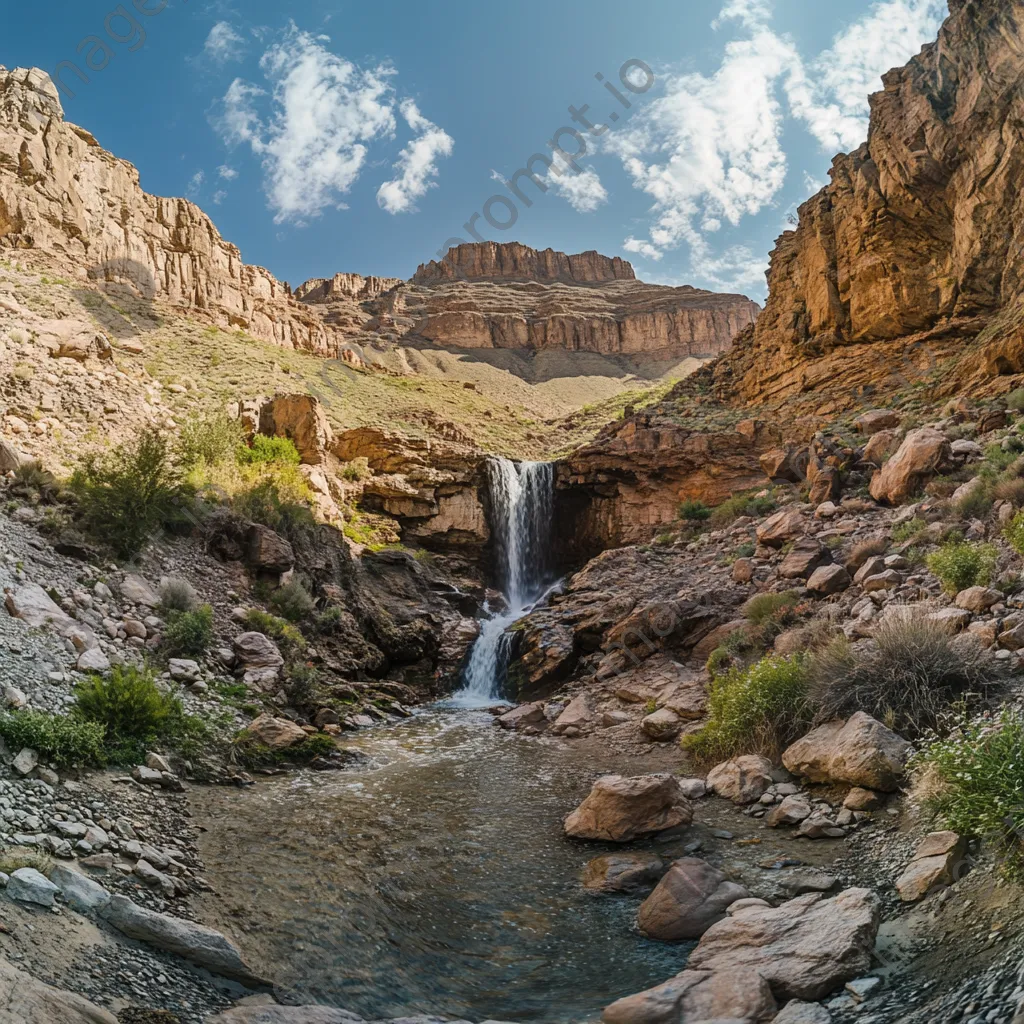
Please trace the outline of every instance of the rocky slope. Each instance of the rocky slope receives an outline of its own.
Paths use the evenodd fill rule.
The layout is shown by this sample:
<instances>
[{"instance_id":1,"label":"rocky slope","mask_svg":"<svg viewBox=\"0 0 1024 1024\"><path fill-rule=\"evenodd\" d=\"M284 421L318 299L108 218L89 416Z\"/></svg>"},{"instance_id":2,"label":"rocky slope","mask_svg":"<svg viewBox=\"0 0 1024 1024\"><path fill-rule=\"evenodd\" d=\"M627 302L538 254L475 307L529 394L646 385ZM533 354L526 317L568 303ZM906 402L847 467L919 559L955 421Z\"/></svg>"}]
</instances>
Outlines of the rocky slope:
<instances>
[{"instance_id":1,"label":"rocky slope","mask_svg":"<svg viewBox=\"0 0 1024 1024\"><path fill-rule=\"evenodd\" d=\"M753 331L746 335L736 357L721 366L721 381L740 402L797 401L802 393L813 392L804 405L821 404L859 386L897 390L905 378L924 380L939 361L960 358L959 379L1024 372L1019 327L1001 316L1016 310L1024 285L1020 235L1021 199L1017 183L1024 172L1024 147L1016 133L1005 131L1024 111L1021 87L1024 7L999 0L953 0L938 39L907 64L884 75L884 90L872 96L869 136L864 146L833 159L830 184L801 207L797 230L783 234L771 256L768 302Z\"/></svg>"}]
</instances>

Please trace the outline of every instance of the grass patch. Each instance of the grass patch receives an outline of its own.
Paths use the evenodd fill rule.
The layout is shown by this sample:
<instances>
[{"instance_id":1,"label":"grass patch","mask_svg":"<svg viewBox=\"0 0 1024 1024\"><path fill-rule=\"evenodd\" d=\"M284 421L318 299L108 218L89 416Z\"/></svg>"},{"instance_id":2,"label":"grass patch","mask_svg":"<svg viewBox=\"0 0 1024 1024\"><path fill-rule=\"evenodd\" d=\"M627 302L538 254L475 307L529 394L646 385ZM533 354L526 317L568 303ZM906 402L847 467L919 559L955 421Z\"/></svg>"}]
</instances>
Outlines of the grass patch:
<instances>
[{"instance_id":1,"label":"grass patch","mask_svg":"<svg viewBox=\"0 0 1024 1024\"><path fill-rule=\"evenodd\" d=\"M713 513L711 508L710 508L702 502L697 500L686 500L680 504L678 512L678 518L688 522L704 522L710 519Z\"/></svg>"},{"instance_id":2,"label":"grass patch","mask_svg":"<svg viewBox=\"0 0 1024 1024\"><path fill-rule=\"evenodd\" d=\"M742 754L758 753L773 757L810 728L812 716L806 671L801 655L789 658L767 657L745 670L735 669L713 679L709 701L709 720L699 731L684 738L683 747L701 764L711 764Z\"/></svg>"},{"instance_id":3,"label":"grass patch","mask_svg":"<svg viewBox=\"0 0 1024 1024\"><path fill-rule=\"evenodd\" d=\"M800 595L795 591L784 591L786 592L759 594L749 599L744 605L742 609L744 615L748 620L756 625L762 625L781 616L793 611L800 602Z\"/></svg>"},{"instance_id":4,"label":"grass patch","mask_svg":"<svg viewBox=\"0 0 1024 1024\"><path fill-rule=\"evenodd\" d=\"M0 735L11 750L16 752L25 747L34 749L43 761L62 767L82 766L87 767L101 767L106 761L104 746L105 730L102 725L69 716L53 715L35 710L24 710L0 714Z\"/></svg>"},{"instance_id":5,"label":"grass patch","mask_svg":"<svg viewBox=\"0 0 1024 1024\"><path fill-rule=\"evenodd\" d=\"M777 503L772 497L754 492L747 492L728 499L713 510L711 517L712 524L716 526L725 526L742 517L758 518L767 515L776 509Z\"/></svg>"},{"instance_id":6,"label":"grass patch","mask_svg":"<svg viewBox=\"0 0 1024 1024\"><path fill-rule=\"evenodd\" d=\"M307 642L297 627L285 620L257 608L252 608L247 611L243 622L248 630L265 634L276 642L285 656L301 654L305 649Z\"/></svg>"}]
</instances>

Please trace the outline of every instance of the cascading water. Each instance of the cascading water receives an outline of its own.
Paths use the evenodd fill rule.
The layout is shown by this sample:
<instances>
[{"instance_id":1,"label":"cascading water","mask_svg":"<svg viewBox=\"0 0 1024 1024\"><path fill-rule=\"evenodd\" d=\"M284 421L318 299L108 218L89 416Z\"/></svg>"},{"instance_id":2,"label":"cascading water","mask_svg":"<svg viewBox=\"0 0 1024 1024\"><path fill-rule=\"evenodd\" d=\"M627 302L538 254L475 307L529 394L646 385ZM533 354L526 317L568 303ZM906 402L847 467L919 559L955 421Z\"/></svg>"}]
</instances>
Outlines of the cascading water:
<instances>
[{"instance_id":1,"label":"cascading water","mask_svg":"<svg viewBox=\"0 0 1024 1024\"><path fill-rule=\"evenodd\" d=\"M452 699L459 706L478 706L492 703L503 696L512 636L506 631L548 592L551 580L549 568L550 538L553 513L554 467L552 463L528 462L514 463L501 457L489 461L487 469L492 531L494 536L498 581L505 597L505 606L497 610L487 609L490 615L482 624L480 635L474 645L465 671L463 688Z\"/></svg>"}]
</instances>

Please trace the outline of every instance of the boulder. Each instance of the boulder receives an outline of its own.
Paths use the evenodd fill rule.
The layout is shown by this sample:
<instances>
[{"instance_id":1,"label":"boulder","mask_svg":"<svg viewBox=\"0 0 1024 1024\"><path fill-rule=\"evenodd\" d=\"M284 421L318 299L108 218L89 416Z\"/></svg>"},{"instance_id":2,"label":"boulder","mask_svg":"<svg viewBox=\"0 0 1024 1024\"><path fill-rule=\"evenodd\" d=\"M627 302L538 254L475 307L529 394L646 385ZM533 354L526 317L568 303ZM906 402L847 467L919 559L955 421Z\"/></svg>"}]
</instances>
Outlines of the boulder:
<instances>
[{"instance_id":1,"label":"boulder","mask_svg":"<svg viewBox=\"0 0 1024 1024\"><path fill-rule=\"evenodd\" d=\"M874 435L881 431L893 429L899 426L900 420L900 414L894 410L880 409L874 409L861 414L854 422L854 428L866 435Z\"/></svg>"},{"instance_id":2,"label":"boulder","mask_svg":"<svg viewBox=\"0 0 1024 1024\"><path fill-rule=\"evenodd\" d=\"M817 594L824 596L830 596L846 590L851 584L851 578L845 568L840 565L825 565L815 570L807 582L808 589Z\"/></svg>"},{"instance_id":3,"label":"boulder","mask_svg":"<svg viewBox=\"0 0 1024 1024\"><path fill-rule=\"evenodd\" d=\"M769 811L764 820L767 826L774 828L786 825L794 826L800 824L811 816L812 809L808 798L804 794L788 795Z\"/></svg>"},{"instance_id":4,"label":"boulder","mask_svg":"<svg viewBox=\"0 0 1024 1024\"><path fill-rule=\"evenodd\" d=\"M828 900L818 892L797 897L775 908L747 906L709 928L689 957L688 968L716 973L741 971L751 975L758 974L768 982L776 999L795 998L811 1001L820 1000L836 988L869 971L880 918L875 895L867 889L853 887Z\"/></svg>"},{"instance_id":5,"label":"boulder","mask_svg":"<svg viewBox=\"0 0 1024 1024\"><path fill-rule=\"evenodd\" d=\"M849 792L844 800L843 807L853 811L869 812L879 810L884 805L884 798L879 794L869 789L854 786Z\"/></svg>"},{"instance_id":6,"label":"boulder","mask_svg":"<svg viewBox=\"0 0 1024 1024\"><path fill-rule=\"evenodd\" d=\"M641 728L644 734L653 740L660 742L667 742L678 736L682 729L683 721L675 712L666 707L658 710L644 717L641 723Z\"/></svg>"},{"instance_id":7,"label":"boulder","mask_svg":"<svg viewBox=\"0 0 1024 1024\"><path fill-rule=\"evenodd\" d=\"M264 712L246 727L246 733L262 744L273 750L287 749L304 741L307 737L306 732L296 724L286 719L274 717Z\"/></svg>"},{"instance_id":8,"label":"boulder","mask_svg":"<svg viewBox=\"0 0 1024 1024\"><path fill-rule=\"evenodd\" d=\"M788 446L769 450L760 456L759 463L766 476L773 480L785 481L797 484L801 483L806 475L809 453L806 447L796 448Z\"/></svg>"},{"instance_id":9,"label":"boulder","mask_svg":"<svg viewBox=\"0 0 1024 1024\"><path fill-rule=\"evenodd\" d=\"M820 1004L796 1000L790 1000L773 1020L772 1024L831 1024L832 1017L828 1010Z\"/></svg>"},{"instance_id":10,"label":"boulder","mask_svg":"<svg viewBox=\"0 0 1024 1024\"><path fill-rule=\"evenodd\" d=\"M829 549L811 537L804 537L797 540L783 560L778 569L779 576L788 579L807 578L819 568L832 562L832 555Z\"/></svg>"},{"instance_id":11,"label":"boulder","mask_svg":"<svg viewBox=\"0 0 1024 1024\"><path fill-rule=\"evenodd\" d=\"M756 971L741 967L721 971L686 970L664 983L646 991L620 999L606 1008L601 1018L602 1024L683 1024L690 1021L708 1024L755 1024L772 1020L777 1008L770 986Z\"/></svg>"},{"instance_id":12,"label":"boulder","mask_svg":"<svg viewBox=\"0 0 1024 1024\"><path fill-rule=\"evenodd\" d=\"M14 758L11 766L17 775L23 776L28 776L37 766L39 762L39 757L37 752L31 748L22 748Z\"/></svg>"},{"instance_id":13,"label":"boulder","mask_svg":"<svg viewBox=\"0 0 1024 1024\"><path fill-rule=\"evenodd\" d=\"M937 622L943 625L952 633L960 632L969 627L972 619L971 612L958 608L946 608L933 612L928 613L924 616L928 621Z\"/></svg>"},{"instance_id":14,"label":"boulder","mask_svg":"<svg viewBox=\"0 0 1024 1024\"><path fill-rule=\"evenodd\" d=\"M234 639L233 647L237 662L246 670L261 669L278 669L284 664L284 660L275 643L262 633L256 632L245 632Z\"/></svg>"},{"instance_id":15,"label":"boulder","mask_svg":"<svg viewBox=\"0 0 1024 1024\"><path fill-rule=\"evenodd\" d=\"M208 1024L365 1024L364 1019L344 1010L323 1006L246 1005L235 1007L209 1019Z\"/></svg>"},{"instance_id":16,"label":"boulder","mask_svg":"<svg viewBox=\"0 0 1024 1024\"><path fill-rule=\"evenodd\" d=\"M2 1019L13 1024L119 1024L114 1015L79 996L47 985L11 965L6 959L0 958L0 1003Z\"/></svg>"},{"instance_id":17,"label":"boulder","mask_svg":"<svg viewBox=\"0 0 1024 1024\"><path fill-rule=\"evenodd\" d=\"M244 961L238 948L221 933L190 921L159 913L140 907L123 895L113 895L109 903L98 912L102 918L125 935L171 953L212 972L251 985L262 985L267 983L255 974Z\"/></svg>"},{"instance_id":18,"label":"boulder","mask_svg":"<svg viewBox=\"0 0 1024 1024\"><path fill-rule=\"evenodd\" d=\"M663 941L679 941L699 938L712 925L725 917L727 908L733 903L750 895L744 887L728 879L726 875L700 858L684 858L675 861L650 895L639 908L637 922L638 930L647 937Z\"/></svg>"},{"instance_id":19,"label":"boulder","mask_svg":"<svg viewBox=\"0 0 1024 1024\"><path fill-rule=\"evenodd\" d=\"M937 889L947 887L957 880L966 868L967 840L952 831L930 833L920 843L910 863L895 884L902 902L916 902Z\"/></svg>"},{"instance_id":20,"label":"boulder","mask_svg":"<svg viewBox=\"0 0 1024 1024\"><path fill-rule=\"evenodd\" d=\"M900 434L897 429L879 431L871 437L865 446L861 456L861 462L881 467L886 457L895 450L900 439Z\"/></svg>"},{"instance_id":21,"label":"boulder","mask_svg":"<svg viewBox=\"0 0 1024 1024\"><path fill-rule=\"evenodd\" d=\"M911 744L865 713L857 712L847 721L838 720L818 727L790 746L783 754L783 764L790 772L815 782L837 782L885 792L895 792L902 780L905 766L913 751Z\"/></svg>"},{"instance_id":22,"label":"boulder","mask_svg":"<svg viewBox=\"0 0 1024 1024\"><path fill-rule=\"evenodd\" d=\"M161 602L159 595L149 583L142 576L135 574L127 574L121 582L119 589L124 600L133 605L139 605L150 608L157 608Z\"/></svg>"},{"instance_id":23,"label":"boulder","mask_svg":"<svg viewBox=\"0 0 1024 1024\"><path fill-rule=\"evenodd\" d=\"M545 720L543 703L529 703L520 705L503 714L496 719L498 725L507 730L517 730L529 726L542 724Z\"/></svg>"},{"instance_id":24,"label":"boulder","mask_svg":"<svg viewBox=\"0 0 1024 1024\"><path fill-rule=\"evenodd\" d=\"M294 551L290 542L265 525L253 523L249 528L246 535L246 561L255 571L279 574L289 571L295 563Z\"/></svg>"},{"instance_id":25,"label":"boulder","mask_svg":"<svg viewBox=\"0 0 1024 1024\"><path fill-rule=\"evenodd\" d=\"M693 816L692 805L682 794L677 780L667 773L629 778L617 775L604 776L596 781L586 799L564 820L565 833L573 838L623 842L691 823Z\"/></svg>"},{"instance_id":26,"label":"boulder","mask_svg":"<svg viewBox=\"0 0 1024 1024\"><path fill-rule=\"evenodd\" d=\"M325 462L333 437L331 428L323 408L317 398L307 394L281 394L267 401L259 408L259 431L265 435L289 438L293 441L303 464L319 465Z\"/></svg>"},{"instance_id":27,"label":"boulder","mask_svg":"<svg viewBox=\"0 0 1024 1024\"><path fill-rule=\"evenodd\" d=\"M771 762L767 758L757 755L744 755L719 764L709 772L706 783L708 788L718 796L740 805L756 803L773 783Z\"/></svg>"},{"instance_id":28,"label":"boulder","mask_svg":"<svg viewBox=\"0 0 1024 1024\"><path fill-rule=\"evenodd\" d=\"M82 672L103 673L108 671L111 666L109 659L98 646L84 651L83 650L76 663L77 670Z\"/></svg>"},{"instance_id":29,"label":"boulder","mask_svg":"<svg viewBox=\"0 0 1024 1024\"><path fill-rule=\"evenodd\" d=\"M582 885L590 891L604 893L634 893L649 890L661 879L667 869L667 863L656 853L629 853L609 854L592 859L585 867L582 878Z\"/></svg>"},{"instance_id":30,"label":"boulder","mask_svg":"<svg viewBox=\"0 0 1024 1024\"><path fill-rule=\"evenodd\" d=\"M881 469L873 475L869 488L872 498L892 504L898 504L920 492L928 481L952 463L952 452L948 441L942 433L930 427L923 427L909 433L898 450Z\"/></svg>"},{"instance_id":31,"label":"boulder","mask_svg":"<svg viewBox=\"0 0 1024 1024\"><path fill-rule=\"evenodd\" d=\"M74 644L76 651L84 651L97 646L97 641L91 630L77 621L61 609L50 597L42 587L34 583L26 583L19 586L6 595L5 605L10 615L23 621L30 627L37 628L51 626Z\"/></svg>"},{"instance_id":32,"label":"boulder","mask_svg":"<svg viewBox=\"0 0 1024 1024\"><path fill-rule=\"evenodd\" d=\"M201 667L195 660L182 658L170 658L168 662L168 670L172 679L188 683L196 682L201 677Z\"/></svg>"},{"instance_id":33,"label":"boulder","mask_svg":"<svg viewBox=\"0 0 1024 1024\"><path fill-rule=\"evenodd\" d=\"M785 508L771 516L757 527L756 534L758 543L771 547L781 547L788 541L803 536L806 530L806 525L802 514L799 509L791 506Z\"/></svg>"},{"instance_id":34,"label":"boulder","mask_svg":"<svg viewBox=\"0 0 1024 1024\"><path fill-rule=\"evenodd\" d=\"M955 601L956 607L976 614L982 614L994 605L1004 600L1004 595L997 590L982 586L974 586L961 591L957 594Z\"/></svg>"},{"instance_id":35,"label":"boulder","mask_svg":"<svg viewBox=\"0 0 1024 1024\"><path fill-rule=\"evenodd\" d=\"M59 889L66 903L73 909L81 913L86 913L100 910L109 903L111 896L106 889L91 879L63 864L55 864L50 873L50 879Z\"/></svg>"},{"instance_id":36,"label":"boulder","mask_svg":"<svg viewBox=\"0 0 1024 1024\"><path fill-rule=\"evenodd\" d=\"M52 907L54 903L54 897L59 892L59 888L37 870L29 867L22 867L11 873L6 889L8 897L12 899L36 904L46 907Z\"/></svg>"},{"instance_id":37,"label":"boulder","mask_svg":"<svg viewBox=\"0 0 1024 1024\"><path fill-rule=\"evenodd\" d=\"M16 448L6 440L0 438L0 473L5 473L18 470L22 465L32 461L31 457Z\"/></svg>"}]
</instances>

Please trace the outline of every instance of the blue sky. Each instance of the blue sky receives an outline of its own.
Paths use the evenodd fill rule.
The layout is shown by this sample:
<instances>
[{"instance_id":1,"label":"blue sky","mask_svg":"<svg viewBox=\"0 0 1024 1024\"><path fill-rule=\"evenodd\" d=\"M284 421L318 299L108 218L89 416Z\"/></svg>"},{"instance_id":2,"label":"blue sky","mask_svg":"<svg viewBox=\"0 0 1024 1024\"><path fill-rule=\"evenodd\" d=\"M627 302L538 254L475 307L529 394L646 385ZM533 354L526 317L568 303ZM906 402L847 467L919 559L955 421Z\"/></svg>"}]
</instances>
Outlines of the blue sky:
<instances>
[{"instance_id":1,"label":"blue sky","mask_svg":"<svg viewBox=\"0 0 1024 1024\"><path fill-rule=\"evenodd\" d=\"M138 166L145 190L161 195L187 195L201 206L244 256L293 284L339 271L406 277L453 238L483 237L575 252L591 249L631 259L644 280L740 291L762 300L767 253L799 204L825 181L833 152L855 148L866 136L867 93L880 87L879 75L933 39L946 9L942 0L687 0L519 0L511 4L448 0L372 4L325 0L124 0L131 24L110 0L53 0L44 6L12 5L6 10L0 64L55 69L61 60L75 61L90 81L63 72L65 116L93 132L104 147ZM505 184L534 152L548 157L531 168L546 191L522 176L517 197Z\"/></svg>"}]
</instances>

